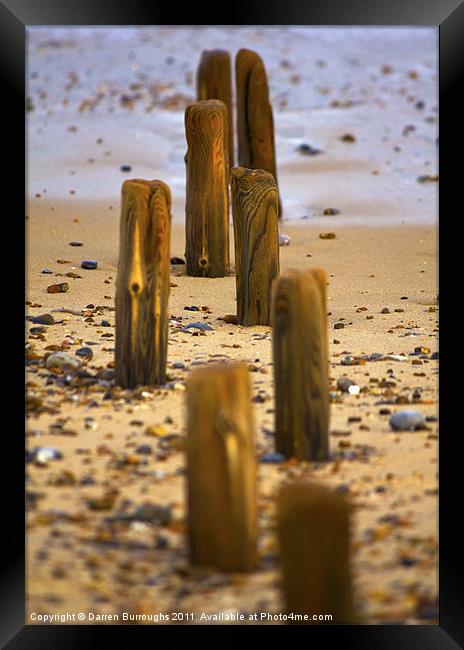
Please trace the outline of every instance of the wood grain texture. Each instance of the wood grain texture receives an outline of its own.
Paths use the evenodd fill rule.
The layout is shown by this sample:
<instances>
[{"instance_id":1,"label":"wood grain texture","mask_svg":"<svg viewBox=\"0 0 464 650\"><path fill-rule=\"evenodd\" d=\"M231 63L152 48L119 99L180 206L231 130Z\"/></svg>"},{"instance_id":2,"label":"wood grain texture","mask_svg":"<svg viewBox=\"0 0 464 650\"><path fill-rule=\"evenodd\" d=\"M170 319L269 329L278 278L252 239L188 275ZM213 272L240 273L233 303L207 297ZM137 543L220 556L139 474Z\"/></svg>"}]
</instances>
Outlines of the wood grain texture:
<instances>
[{"instance_id":1,"label":"wood grain texture","mask_svg":"<svg viewBox=\"0 0 464 650\"><path fill-rule=\"evenodd\" d=\"M278 209L278 194L276 184L271 174L265 171L240 168L233 168L231 172L231 183L235 249L237 308L238 321L244 325L270 325L271 294L272 282L279 272Z\"/></svg>"},{"instance_id":2,"label":"wood grain texture","mask_svg":"<svg viewBox=\"0 0 464 650\"><path fill-rule=\"evenodd\" d=\"M219 100L206 100L187 105L185 113L185 126L188 149L185 157L186 167L186 256L187 274L191 276L214 277L223 277L229 274L229 235L228 144L228 121L226 104Z\"/></svg>"},{"instance_id":3,"label":"wood grain texture","mask_svg":"<svg viewBox=\"0 0 464 650\"><path fill-rule=\"evenodd\" d=\"M170 289L170 252L171 196L169 187L160 180L151 181L136 179L124 181L122 188L122 202L120 224L119 262L116 289L116 321L115 372L117 384L128 389L140 385L157 385L165 382L168 329L168 301Z\"/></svg>"},{"instance_id":4,"label":"wood grain texture","mask_svg":"<svg viewBox=\"0 0 464 650\"><path fill-rule=\"evenodd\" d=\"M277 506L278 531L286 611L311 617L315 614L332 614L332 621L303 621L302 624L356 624L353 602L352 578L350 564L350 518L349 505L341 495L333 492L321 485L305 482L295 482L282 487L278 495Z\"/></svg>"},{"instance_id":5,"label":"wood grain texture","mask_svg":"<svg viewBox=\"0 0 464 650\"><path fill-rule=\"evenodd\" d=\"M255 456L255 428L251 404L251 392L249 374L246 365L230 363L196 369L187 380L187 473L190 555L192 564L213 567L226 571L252 571L257 565L257 523L256 506L257 472Z\"/></svg>"},{"instance_id":6,"label":"wood grain texture","mask_svg":"<svg viewBox=\"0 0 464 650\"><path fill-rule=\"evenodd\" d=\"M228 124L229 130L228 150L229 162L229 166L232 167L234 163L234 139L233 116L232 82L231 59L229 51L218 49L203 51L197 72L197 101L216 99L223 101L227 107L229 120Z\"/></svg>"},{"instance_id":7,"label":"wood grain texture","mask_svg":"<svg viewBox=\"0 0 464 650\"><path fill-rule=\"evenodd\" d=\"M240 49L236 56L237 129L238 149L238 162L239 166L252 169L262 169L272 174L278 186L275 145L273 113L270 101L266 70L262 59L256 52L246 49ZM279 196L279 218L282 213Z\"/></svg>"},{"instance_id":8,"label":"wood grain texture","mask_svg":"<svg viewBox=\"0 0 464 650\"><path fill-rule=\"evenodd\" d=\"M326 292L327 276L323 269L309 270L287 270L275 280L272 293L272 313L275 398L276 451L290 457L320 461L328 460L329 452L328 347Z\"/></svg>"}]
</instances>

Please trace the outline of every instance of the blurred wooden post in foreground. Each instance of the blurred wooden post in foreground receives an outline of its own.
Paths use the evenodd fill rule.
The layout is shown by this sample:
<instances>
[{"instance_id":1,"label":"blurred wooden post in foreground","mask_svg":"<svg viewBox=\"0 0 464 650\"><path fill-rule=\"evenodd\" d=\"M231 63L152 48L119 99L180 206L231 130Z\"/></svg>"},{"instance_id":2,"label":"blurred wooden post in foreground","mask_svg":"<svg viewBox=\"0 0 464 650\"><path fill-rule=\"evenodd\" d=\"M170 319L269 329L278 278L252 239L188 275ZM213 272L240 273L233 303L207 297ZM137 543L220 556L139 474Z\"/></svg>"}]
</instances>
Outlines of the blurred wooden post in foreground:
<instances>
[{"instance_id":1,"label":"blurred wooden post in foreground","mask_svg":"<svg viewBox=\"0 0 464 650\"><path fill-rule=\"evenodd\" d=\"M185 124L188 149L185 157L186 167L186 252L187 274L191 276L222 277L229 274L229 240L228 143L228 118L226 105L221 100L208 100L187 105L185 112Z\"/></svg>"},{"instance_id":2,"label":"blurred wooden post in foreground","mask_svg":"<svg viewBox=\"0 0 464 650\"><path fill-rule=\"evenodd\" d=\"M231 60L229 52L221 49L203 51L197 73L197 101L215 99L223 101L227 106L229 121L229 133L228 146L229 166L232 167L234 163L233 113L232 92L232 83Z\"/></svg>"},{"instance_id":3,"label":"blurred wooden post in foreground","mask_svg":"<svg viewBox=\"0 0 464 650\"><path fill-rule=\"evenodd\" d=\"M328 347L326 292L327 275L323 269L301 270L289 270L281 274L274 282L272 297L273 355L274 361L275 395L276 451L290 457L320 461L328 460L329 452Z\"/></svg>"},{"instance_id":4,"label":"blurred wooden post in foreground","mask_svg":"<svg viewBox=\"0 0 464 650\"><path fill-rule=\"evenodd\" d=\"M236 56L237 131L238 145L238 166L253 169L262 169L272 174L278 186L275 145L273 113L269 98L269 92L266 72L264 64L260 56L254 51L246 49L240 49ZM279 196L279 210L278 217L282 216L281 202Z\"/></svg>"},{"instance_id":5,"label":"blurred wooden post in foreground","mask_svg":"<svg viewBox=\"0 0 464 650\"><path fill-rule=\"evenodd\" d=\"M125 388L133 388L139 385L157 385L165 382L168 330L168 300L170 289L170 257L171 195L169 187L163 181L134 179L125 181L122 187L122 202L120 226L119 258L116 291L116 324L115 369L116 383Z\"/></svg>"},{"instance_id":6,"label":"blurred wooden post in foreground","mask_svg":"<svg viewBox=\"0 0 464 650\"><path fill-rule=\"evenodd\" d=\"M306 624L355 624L350 564L350 532L349 505L341 495L333 492L320 485L309 483L297 482L283 486L278 495L277 510L278 530L286 609L290 613L308 615L309 620L295 622ZM312 620L314 614L332 614L332 621Z\"/></svg>"},{"instance_id":7,"label":"blurred wooden post in foreground","mask_svg":"<svg viewBox=\"0 0 464 650\"><path fill-rule=\"evenodd\" d=\"M254 569L257 563L257 521L256 506L257 474L255 456L255 437L250 390L250 382L246 365L230 363L196 369L189 378L187 384L187 426L188 430L187 459L190 557L193 565L212 566L225 571L249 571Z\"/></svg>"},{"instance_id":8,"label":"blurred wooden post in foreground","mask_svg":"<svg viewBox=\"0 0 464 650\"><path fill-rule=\"evenodd\" d=\"M279 272L278 207L278 194L275 182L271 174L265 171L240 168L233 168L231 174L231 185L235 246L237 313L239 321L242 325L270 325L271 292L272 282Z\"/></svg>"}]
</instances>

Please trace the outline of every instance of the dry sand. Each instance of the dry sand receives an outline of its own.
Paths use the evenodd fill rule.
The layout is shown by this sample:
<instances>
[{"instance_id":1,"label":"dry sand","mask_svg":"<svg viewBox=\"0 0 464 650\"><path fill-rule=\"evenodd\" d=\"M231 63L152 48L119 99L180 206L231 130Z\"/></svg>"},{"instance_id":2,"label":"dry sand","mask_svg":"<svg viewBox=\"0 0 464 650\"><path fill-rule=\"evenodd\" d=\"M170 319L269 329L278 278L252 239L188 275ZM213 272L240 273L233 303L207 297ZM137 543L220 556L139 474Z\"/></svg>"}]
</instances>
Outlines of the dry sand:
<instances>
[{"instance_id":1,"label":"dry sand","mask_svg":"<svg viewBox=\"0 0 464 650\"><path fill-rule=\"evenodd\" d=\"M186 553L183 467L184 399L183 385L193 363L215 361L221 356L250 363L254 395L262 394L266 401L255 404L258 456L273 449L272 437L263 433L273 429L271 328L226 325L217 318L235 311L235 279L190 279L181 265L173 269L169 312L184 323L205 319L214 328L202 337L180 332L172 322L169 343L169 377L175 388L121 392L119 399L105 400L106 388L45 387L48 370L29 367L29 395L39 395L53 412L32 415L28 425L28 445L57 447L65 456L45 468L29 465L27 490L42 495L28 517L28 612L155 612L282 611L276 543L273 530L274 500L279 485L292 477L303 476L343 490L354 505L353 534L356 595L359 611L369 622L418 620L425 603L433 604L437 591L437 431L433 421L424 432L393 433L380 409L400 410L405 407L394 403L399 395L411 401L414 389L421 389L421 400L414 407L426 415L436 415L437 362L410 356L407 361L378 361L350 367L339 365L342 356L377 352L409 355L418 345L437 350L436 233L430 226L361 229L337 226L333 216L334 240L320 240L318 228L298 225L286 228L292 245L281 248L281 268L323 266L330 275L328 298L331 384L345 374L367 391L338 399L331 407L331 448L335 459L324 465L301 463L259 464L259 491L261 568L254 575L227 576L188 569ZM36 314L62 307L81 309L88 304L114 306L117 248L116 212L95 204L50 205L36 198L29 207L29 275L29 300L42 306L29 309ZM47 345L58 345L71 337L70 353L88 341L95 341L93 360L86 365L91 373L112 363L114 339L101 336L114 330L114 313L102 309L91 324L71 314L54 314L64 322L49 327L44 339L27 338L41 356ZM143 523L110 525L104 521L125 505L128 512L145 502L172 506L173 522L166 528ZM166 459L134 454L134 449L145 442L158 452L163 443L144 433L147 426L159 424L180 437L167 445ZM119 492L110 511L92 511L86 503L114 488ZM182 255L184 247L183 227L175 225L172 238L172 255ZM66 294L46 294L48 284L66 280L71 287ZM81 280L40 274L46 266L61 274L75 267ZM98 270L79 270L80 259L99 259ZM184 310L185 305L209 306L211 313L199 314ZM137 456L146 465L117 464L127 455ZM167 539L167 549L153 547L159 537ZM173 362L184 362L186 370L172 369ZM69 247L68 241L83 241L82 248ZM102 319L110 320L111 328L98 327ZM96 481L91 485L80 484L89 475ZM96 428L86 428L85 419L90 417ZM333 330L335 321L345 323L345 328ZM56 264L59 258L69 260L69 264ZM335 457L341 452L356 458ZM347 423L353 415L361 420ZM379 313L387 306L391 314Z\"/></svg>"},{"instance_id":2,"label":"dry sand","mask_svg":"<svg viewBox=\"0 0 464 650\"><path fill-rule=\"evenodd\" d=\"M430 417L437 416L437 361L429 359L438 346L436 182L417 183L417 177L436 174L436 57L433 30L280 30L277 46L268 29L178 30L148 28L110 34L110 30L29 30L29 94L34 108L28 115L27 293L29 315L65 307L80 314L54 313L59 322L40 335L26 333L29 363L26 374L30 410L26 428L26 447L51 446L64 454L44 467L27 464L27 623L40 622L31 615L87 612L111 614L134 613L213 612L282 612L278 552L274 530L274 503L279 484L301 476L343 491L353 506L353 564L356 602L361 620L370 623L437 623L437 471L437 421L428 421L426 431L391 432L388 413L411 407ZM94 356L86 365L92 375L112 368L114 353L114 301L118 251L120 184L128 177L159 178L169 183L173 194L172 256L184 256L184 161L183 106L192 98L194 71L202 49L225 45L233 52L244 45L258 49L266 62L275 114L279 180L286 218L280 230L291 237L291 245L281 248L281 268L320 266L327 269L331 387L344 374L360 383L361 395L337 395L331 406L331 461L325 464L301 463L259 464L260 568L253 575L227 575L189 568L185 532L184 383L193 366L225 359L248 362L256 404L257 457L273 450L273 390L270 328L226 325L219 317L235 312L235 278L203 279L186 277L184 266L173 267L167 387L122 392L103 382L65 385L42 366L48 346L58 346L71 354L90 341ZM171 506L172 519L168 526L122 519L145 502ZM372 352L405 354L407 361L383 360L352 366L340 365L342 357ZM214 329L194 335L179 331L179 325L205 319ZM304 142L324 150L319 156L304 156L296 150ZM69 292L49 295L46 286L67 281ZM97 270L79 269L83 259L98 259ZM142 443L153 447L149 456L135 452ZM144 432L152 424L163 426L154 437ZM419 346L430 349L422 358L410 354ZM341 210L336 216L321 216L327 206ZM345 132L356 136L353 144L339 140ZM335 232L336 239L320 240L320 232ZM183 309L193 305L210 308L200 313ZM121 173L120 164L131 164L131 173ZM82 278L64 277L70 271Z\"/></svg>"}]
</instances>

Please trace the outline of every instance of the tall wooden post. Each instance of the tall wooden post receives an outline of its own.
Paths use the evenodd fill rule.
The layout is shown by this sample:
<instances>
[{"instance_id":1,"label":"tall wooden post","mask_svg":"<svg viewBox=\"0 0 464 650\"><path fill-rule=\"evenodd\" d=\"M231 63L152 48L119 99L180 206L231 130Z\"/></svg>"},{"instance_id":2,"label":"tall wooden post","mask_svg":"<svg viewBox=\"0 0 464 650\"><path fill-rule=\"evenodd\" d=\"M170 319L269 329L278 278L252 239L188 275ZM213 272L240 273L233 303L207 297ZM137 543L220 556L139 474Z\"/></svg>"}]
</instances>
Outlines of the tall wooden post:
<instances>
[{"instance_id":1,"label":"tall wooden post","mask_svg":"<svg viewBox=\"0 0 464 650\"><path fill-rule=\"evenodd\" d=\"M275 182L271 174L265 171L240 168L233 168L231 174L231 183L235 249L237 308L239 322L244 325L270 325L271 292L272 282L279 272L278 211L278 194Z\"/></svg>"},{"instance_id":2,"label":"tall wooden post","mask_svg":"<svg viewBox=\"0 0 464 650\"><path fill-rule=\"evenodd\" d=\"M275 396L276 450L286 456L319 461L329 460L328 342L327 337L326 274L323 269L301 271L289 270L284 272L274 282L272 298L273 354L274 360Z\"/></svg>"},{"instance_id":3,"label":"tall wooden post","mask_svg":"<svg viewBox=\"0 0 464 650\"><path fill-rule=\"evenodd\" d=\"M170 257L171 195L169 187L163 182L158 180L151 181L136 179L124 181L122 188L122 204L120 226L119 260L116 290L116 322L115 369L116 383L125 388L133 388L138 385L156 385L165 382L168 332L168 300L170 288Z\"/></svg>"},{"instance_id":4,"label":"tall wooden post","mask_svg":"<svg viewBox=\"0 0 464 650\"><path fill-rule=\"evenodd\" d=\"M278 186L275 146L273 112L269 97L269 92L266 72L264 64L261 58L256 52L246 49L240 49L236 56L237 127L238 149L238 164L242 167L254 169L262 169L272 174ZM282 216L281 204L279 199L279 217Z\"/></svg>"},{"instance_id":5,"label":"tall wooden post","mask_svg":"<svg viewBox=\"0 0 464 650\"><path fill-rule=\"evenodd\" d=\"M307 615L308 620L294 621L301 624L356 624L354 609L350 562L350 529L349 506L342 495L333 492L322 486L310 483L297 482L283 486L279 492L277 507L278 530L286 609L288 613ZM313 615L332 614L332 620L312 620Z\"/></svg>"},{"instance_id":6,"label":"tall wooden post","mask_svg":"<svg viewBox=\"0 0 464 650\"><path fill-rule=\"evenodd\" d=\"M233 111L231 59L228 51L219 49L203 51L197 73L197 101L216 99L223 101L227 107L229 120L228 124L229 128L229 147L228 151L229 159L229 166L232 167L234 163Z\"/></svg>"},{"instance_id":7,"label":"tall wooden post","mask_svg":"<svg viewBox=\"0 0 464 650\"><path fill-rule=\"evenodd\" d=\"M185 157L186 165L186 258L187 274L191 276L220 277L228 275L229 269L229 215L228 170L228 118L226 105L221 100L208 100L190 104L185 109L185 124L188 149Z\"/></svg>"},{"instance_id":8,"label":"tall wooden post","mask_svg":"<svg viewBox=\"0 0 464 650\"><path fill-rule=\"evenodd\" d=\"M255 436L249 375L246 365L230 363L196 369L190 376L187 383L187 424L188 432L187 455L189 534L191 562L196 565L211 566L226 571L249 571L255 568L257 561L257 522L256 505L257 475L255 455Z\"/></svg>"}]
</instances>

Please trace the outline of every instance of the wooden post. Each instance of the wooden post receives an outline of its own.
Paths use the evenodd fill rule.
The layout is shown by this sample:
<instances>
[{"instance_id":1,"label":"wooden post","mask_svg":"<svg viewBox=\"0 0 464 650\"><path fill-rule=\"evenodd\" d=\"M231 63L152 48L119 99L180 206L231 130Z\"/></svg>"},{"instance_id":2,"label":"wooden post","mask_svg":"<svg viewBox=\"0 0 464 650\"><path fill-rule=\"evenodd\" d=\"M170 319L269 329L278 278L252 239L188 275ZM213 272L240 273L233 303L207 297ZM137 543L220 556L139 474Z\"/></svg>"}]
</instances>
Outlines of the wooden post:
<instances>
[{"instance_id":1,"label":"wooden post","mask_svg":"<svg viewBox=\"0 0 464 650\"><path fill-rule=\"evenodd\" d=\"M328 461L329 451L328 341L327 337L326 274L323 269L301 271L289 270L281 274L274 283L272 297L273 352L274 362L275 396L276 451L290 457L320 461Z\"/></svg>"},{"instance_id":2,"label":"wooden post","mask_svg":"<svg viewBox=\"0 0 464 650\"><path fill-rule=\"evenodd\" d=\"M265 171L240 168L232 168L231 181L235 250L237 305L237 311L239 322L244 325L269 325L272 282L279 272L278 209L278 194L275 182L271 174Z\"/></svg>"},{"instance_id":3,"label":"wooden post","mask_svg":"<svg viewBox=\"0 0 464 650\"><path fill-rule=\"evenodd\" d=\"M229 128L229 147L228 151L229 159L229 166L232 167L234 163L233 113L231 60L229 52L221 49L203 51L197 73L197 101L213 99L223 100L227 107L229 120L228 124Z\"/></svg>"},{"instance_id":4,"label":"wooden post","mask_svg":"<svg viewBox=\"0 0 464 650\"><path fill-rule=\"evenodd\" d=\"M208 100L189 104L185 112L185 124L188 149L185 157L186 165L186 256L187 274L191 276L222 277L229 274L229 214L227 132L228 126L227 108L223 101L217 100Z\"/></svg>"},{"instance_id":5,"label":"wooden post","mask_svg":"<svg viewBox=\"0 0 464 650\"><path fill-rule=\"evenodd\" d=\"M160 180L151 181L136 179L124 181L122 188L122 204L120 224L120 246L116 292L116 319L115 372L117 384L125 388L133 388L139 385L157 385L165 382L168 330L168 300L170 288L170 253L171 195L169 187Z\"/></svg>"},{"instance_id":6,"label":"wooden post","mask_svg":"<svg viewBox=\"0 0 464 650\"><path fill-rule=\"evenodd\" d=\"M211 566L226 571L249 571L255 569L257 562L257 520L256 507L257 473L255 455L255 435L251 399L250 381L246 365L230 363L196 369L190 376L187 383L187 427L188 431L187 454L190 560L194 565Z\"/></svg>"},{"instance_id":7,"label":"wooden post","mask_svg":"<svg viewBox=\"0 0 464 650\"><path fill-rule=\"evenodd\" d=\"M305 482L297 482L283 486L278 495L277 510L278 530L285 600L287 612L308 616L308 620L288 621L303 624L356 624L354 611L350 561L350 529L349 506L342 495L335 493L320 485ZM331 621L311 620L314 614L329 614L333 617Z\"/></svg>"},{"instance_id":8,"label":"wooden post","mask_svg":"<svg viewBox=\"0 0 464 650\"><path fill-rule=\"evenodd\" d=\"M240 49L236 56L237 127L238 149L238 164L243 167L253 169L262 169L272 174L278 186L275 147L273 113L269 98L268 82L265 67L261 58L256 52L246 49ZM281 205L279 196L279 218L282 214Z\"/></svg>"}]
</instances>

